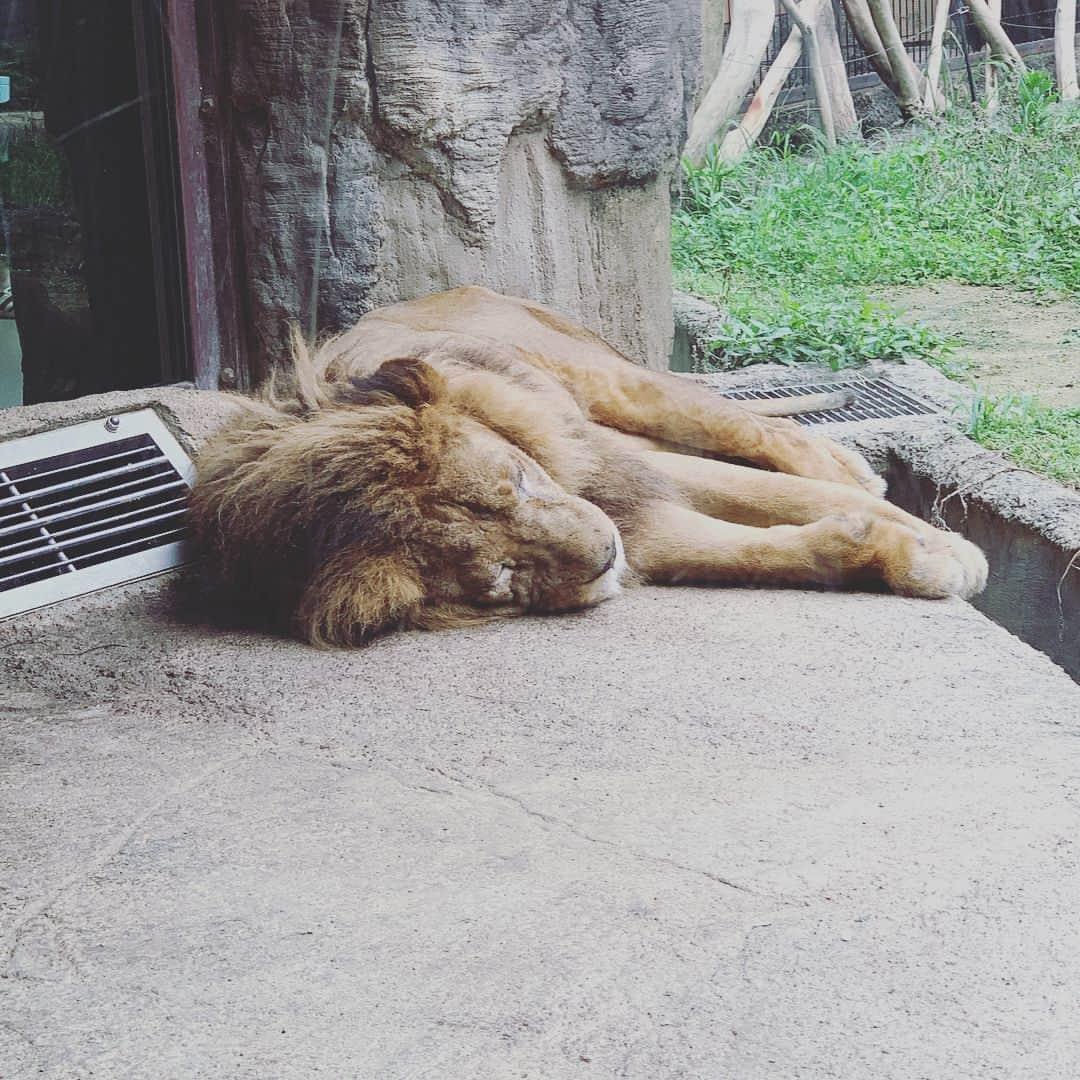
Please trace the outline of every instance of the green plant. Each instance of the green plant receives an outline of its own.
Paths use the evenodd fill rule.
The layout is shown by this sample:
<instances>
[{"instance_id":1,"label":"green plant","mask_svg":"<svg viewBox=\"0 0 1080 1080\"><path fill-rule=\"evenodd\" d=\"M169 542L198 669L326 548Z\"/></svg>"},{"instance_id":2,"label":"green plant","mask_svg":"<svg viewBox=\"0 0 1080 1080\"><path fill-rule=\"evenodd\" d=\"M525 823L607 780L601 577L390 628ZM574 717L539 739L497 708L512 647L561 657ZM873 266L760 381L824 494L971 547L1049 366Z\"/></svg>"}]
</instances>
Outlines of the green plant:
<instances>
[{"instance_id":1,"label":"green plant","mask_svg":"<svg viewBox=\"0 0 1080 1080\"><path fill-rule=\"evenodd\" d=\"M1032 69L1025 72L1018 80L1017 89L1019 112L1019 123L1016 130L1026 130L1041 135L1048 127L1051 106L1059 101L1059 95L1049 74L1042 70Z\"/></svg>"},{"instance_id":2,"label":"green plant","mask_svg":"<svg viewBox=\"0 0 1080 1080\"><path fill-rule=\"evenodd\" d=\"M1058 409L1045 406L1028 396L1013 395L995 398L978 394L973 400L967 420L966 434L988 448L999 451L1019 465L1075 487L1080 487L1080 409Z\"/></svg>"},{"instance_id":3,"label":"green plant","mask_svg":"<svg viewBox=\"0 0 1080 1080\"><path fill-rule=\"evenodd\" d=\"M983 285L1003 285L1074 295L1080 291L1080 105L1059 102L1047 75L1034 72L1004 82L996 115L959 106L928 123L870 141L845 144L829 154L794 137L780 137L731 166L711 157L698 169L687 168L673 226L674 269L679 287L719 301L731 312L717 339L712 364L731 367L771 360L784 362L825 361L836 369L869 360L921 357L952 378L964 379L967 368L950 343L923 326L905 326L894 313L863 300L868 288L943 280ZM979 397L967 424L972 437L1027 467L1080 487L1080 410L1052 409L1026 399Z\"/></svg>"},{"instance_id":4,"label":"green plant","mask_svg":"<svg viewBox=\"0 0 1080 1080\"><path fill-rule=\"evenodd\" d=\"M796 299L785 295L767 305L743 296L732 301L717 338L711 343L712 365L731 368L770 361L792 365L805 362L827 363L834 371L872 361L892 361L915 357L943 362L951 350L951 343L925 326L905 324L888 307L864 300L854 302Z\"/></svg>"}]
</instances>

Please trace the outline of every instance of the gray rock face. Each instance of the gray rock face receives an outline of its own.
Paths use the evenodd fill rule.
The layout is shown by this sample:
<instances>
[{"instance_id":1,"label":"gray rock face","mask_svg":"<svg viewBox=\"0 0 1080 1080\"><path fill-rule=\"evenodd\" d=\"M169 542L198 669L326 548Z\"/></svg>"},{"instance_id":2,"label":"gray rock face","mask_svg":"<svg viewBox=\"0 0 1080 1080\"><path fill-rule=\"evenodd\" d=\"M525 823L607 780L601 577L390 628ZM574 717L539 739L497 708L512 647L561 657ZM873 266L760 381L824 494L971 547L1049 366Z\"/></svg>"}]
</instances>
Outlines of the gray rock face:
<instances>
[{"instance_id":1,"label":"gray rock face","mask_svg":"<svg viewBox=\"0 0 1080 1080\"><path fill-rule=\"evenodd\" d=\"M669 187L696 88L700 13L698 0L564 0L545 5L526 0L346 0L336 5L244 0L228 7L231 130L239 175L252 346L256 363L278 356L288 321L322 332L342 329L374 306L461 284L477 283L551 303L595 329L638 361L664 367L670 342Z\"/></svg>"}]
</instances>

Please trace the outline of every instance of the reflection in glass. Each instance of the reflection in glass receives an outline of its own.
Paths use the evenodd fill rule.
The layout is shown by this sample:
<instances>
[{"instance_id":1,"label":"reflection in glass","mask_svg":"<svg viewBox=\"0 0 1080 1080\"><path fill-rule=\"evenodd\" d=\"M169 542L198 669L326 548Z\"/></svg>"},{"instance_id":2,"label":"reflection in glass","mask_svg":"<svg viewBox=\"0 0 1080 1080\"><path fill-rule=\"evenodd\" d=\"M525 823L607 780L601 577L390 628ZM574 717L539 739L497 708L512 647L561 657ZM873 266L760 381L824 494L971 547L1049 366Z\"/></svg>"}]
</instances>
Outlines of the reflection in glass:
<instances>
[{"instance_id":1,"label":"reflection in glass","mask_svg":"<svg viewBox=\"0 0 1080 1080\"><path fill-rule=\"evenodd\" d=\"M0 283L9 289L0 305L0 406L69 398L81 394L151 385L172 373L165 359L179 348L175 324L180 287L165 280L175 254L175 228L169 228L170 192L161 190L160 176L169 173L154 157L169 140L163 55L148 44L146 24L157 6L124 0L52 0L48 3L12 0L0 6L0 75L11 78L10 100L0 105L0 196L4 213Z\"/></svg>"}]
</instances>

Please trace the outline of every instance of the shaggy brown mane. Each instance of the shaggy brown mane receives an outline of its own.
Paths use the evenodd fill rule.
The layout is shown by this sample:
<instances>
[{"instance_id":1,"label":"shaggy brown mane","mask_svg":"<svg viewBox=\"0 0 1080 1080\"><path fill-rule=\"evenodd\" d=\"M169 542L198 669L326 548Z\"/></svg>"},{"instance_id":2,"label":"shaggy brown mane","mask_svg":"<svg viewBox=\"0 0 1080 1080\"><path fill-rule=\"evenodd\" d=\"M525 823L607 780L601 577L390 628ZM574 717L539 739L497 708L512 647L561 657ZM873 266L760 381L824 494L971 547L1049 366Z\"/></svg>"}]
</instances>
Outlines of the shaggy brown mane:
<instances>
[{"instance_id":1,"label":"shaggy brown mane","mask_svg":"<svg viewBox=\"0 0 1080 1080\"><path fill-rule=\"evenodd\" d=\"M215 581L235 604L260 612L274 627L295 629L313 643L352 643L398 619L421 599L418 584L395 572L389 556L402 536L422 522L420 507L410 495L417 479L437 460L451 434L444 424L395 395L394 387L411 400L428 405L445 390L437 373L413 361L397 379L390 370L364 388L362 379L339 389L325 384L308 354L299 352L291 376L280 372L257 398L246 401L245 417L227 433L209 444L199 461L198 482L191 495L192 516ZM356 589L356 564L361 564L373 587ZM350 567L348 587L336 588L345 564ZM372 606L358 603L361 596L378 598Z\"/></svg>"}]
</instances>

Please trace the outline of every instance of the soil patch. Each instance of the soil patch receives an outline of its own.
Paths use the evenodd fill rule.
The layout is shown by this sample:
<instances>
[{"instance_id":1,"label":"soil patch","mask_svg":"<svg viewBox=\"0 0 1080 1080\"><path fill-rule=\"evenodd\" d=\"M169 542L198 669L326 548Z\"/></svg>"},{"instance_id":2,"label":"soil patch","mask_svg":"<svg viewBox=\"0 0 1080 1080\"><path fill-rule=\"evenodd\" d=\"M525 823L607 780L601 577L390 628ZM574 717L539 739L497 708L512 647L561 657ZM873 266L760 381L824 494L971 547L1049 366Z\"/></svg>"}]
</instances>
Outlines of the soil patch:
<instances>
[{"instance_id":1,"label":"soil patch","mask_svg":"<svg viewBox=\"0 0 1080 1080\"><path fill-rule=\"evenodd\" d=\"M1013 393L1030 394L1046 404L1069 408L1080 408L1080 301L1073 299L1046 299L1017 290L941 282L911 287L895 287L877 293L877 297L904 311L912 320L918 320L959 341L958 356L972 364L972 376L981 389L993 395Z\"/></svg>"}]
</instances>

